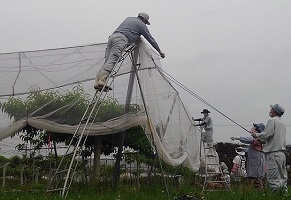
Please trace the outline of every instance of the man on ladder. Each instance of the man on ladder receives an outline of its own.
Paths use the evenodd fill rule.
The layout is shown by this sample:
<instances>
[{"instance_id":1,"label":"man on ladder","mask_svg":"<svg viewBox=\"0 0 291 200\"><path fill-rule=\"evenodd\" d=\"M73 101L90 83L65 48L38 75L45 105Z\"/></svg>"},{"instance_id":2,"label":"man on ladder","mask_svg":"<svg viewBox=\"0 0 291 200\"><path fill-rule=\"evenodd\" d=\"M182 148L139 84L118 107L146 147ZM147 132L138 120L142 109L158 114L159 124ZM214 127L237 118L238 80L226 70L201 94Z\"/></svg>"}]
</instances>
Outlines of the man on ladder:
<instances>
[{"instance_id":1,"label":"man on ladder","mask_svg":"<svg viewBox=\"0 0 291 200\"><path fill-rule=\"evenodd\" d=\"M106 85L106 81L112 70L113 70L116 63L121 55L122 51L129 45L127 44L135 43L139 40L141 35L157 50L163 59L166 55L162 52L157 43L150 33L146 25L150 25L149 18L149 14L142 12L136 17L127 17L119 26L109 37L105 54L105 61L99 72L97 73L95 82L94 87L97 90L101 91L105 84L105 90L112 90L112 88Z\"/></svg>"},{"instance_id":2,"label":"man on ladder","mask_svg":"<svg viewBox=\"0 0 291 200\"><path fill-rule=\"evenodd\" d=\"M226 190L230 189L230 186L223 171L220 165L218 154L214 152L213 145L213 125L212 120L209 114L211 112L207 109L202 109L204 110L200 113L204 115L204 117L196 119L193 118L194 121L199 121L200 123L193 126L200 126L201 128L201 134L200 153L201 167L199 168L205 168L205 172L201 173L202 177L204 177L203 191L213 191L217 189L219 190L223 188L228 189ZM202 158L201 150L202 144L203 141L203 148L204 146L204 142L206 142L208 151L206 157ZM202 129L206 130L204 131L206 132L202 132ZM205 153L205 147L204 149L204 155Z\"/></svg>"},{"instance_id":3,"label":"man on ladder","mask_svg":"<svg viewBox=\"0 0 291 200\"><path fill-rule=\"evenodd\" d=\"M205 132L202 132L201 137L201 139L202 141L207 143L207 148L209 149L208 154L209 155L214 155L213 144L213 125L212 120L209 114L211 112L207 109L202 109L204 110L200 113L204 115L204 118L194 119L194 121L200 121L202 122L194 126L199 126L205 130Z\"/></svg>"}]
</instances>

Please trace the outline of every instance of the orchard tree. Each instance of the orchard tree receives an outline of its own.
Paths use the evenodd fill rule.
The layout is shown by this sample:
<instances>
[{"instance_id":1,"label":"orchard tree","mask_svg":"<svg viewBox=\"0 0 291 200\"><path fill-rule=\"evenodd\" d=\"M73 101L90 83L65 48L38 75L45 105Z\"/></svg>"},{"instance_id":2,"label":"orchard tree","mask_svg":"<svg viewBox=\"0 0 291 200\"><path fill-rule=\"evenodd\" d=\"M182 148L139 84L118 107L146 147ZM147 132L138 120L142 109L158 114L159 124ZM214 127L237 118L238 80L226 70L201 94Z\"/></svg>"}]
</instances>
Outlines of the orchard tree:
<instances>
[{"instance_id":1,"label":"orchard tree","mask_svg":"<svg viewBox=\"0 0 291 200\"><path fill-rule=\"evenodd\" d=\"M90 98L84 91L83 86L79 85L63 95L57 91L40 91L37 89L32 90L26 98L22 99L14 97L10 97L7 102L0 103L1 110L8 115L10 119L17 121L24 118L39 116L45 116L45 119L53 121L61 124L78 125L88 105ZM87 154L84 155L90 156L94 151L94 162L93 173L95 179L99 179L100 157L101 152L108 155L114 151L114 148L118 146L119 137L119 133L103 136L89 136L85 145ZM40 130L28 125L19 132L20 136L24 143L17 145L17 149L25 149L28 143L36 150L41 148L45 145L48 145L49 135L53 134L53 142L59 143L63 141L66 145L70 142L72 135L64 133L48 133L44 130ZM141 127L134 127L129 130L124 145L136 149L146 158L153 154L149 143ZM103 101L96 117L95 122L103 122L123 114L124 112L124 105L119 104L116 100L108 98ZM130 111L138 111L140 106L131 104Z\"/></svg>"}]
</instances>

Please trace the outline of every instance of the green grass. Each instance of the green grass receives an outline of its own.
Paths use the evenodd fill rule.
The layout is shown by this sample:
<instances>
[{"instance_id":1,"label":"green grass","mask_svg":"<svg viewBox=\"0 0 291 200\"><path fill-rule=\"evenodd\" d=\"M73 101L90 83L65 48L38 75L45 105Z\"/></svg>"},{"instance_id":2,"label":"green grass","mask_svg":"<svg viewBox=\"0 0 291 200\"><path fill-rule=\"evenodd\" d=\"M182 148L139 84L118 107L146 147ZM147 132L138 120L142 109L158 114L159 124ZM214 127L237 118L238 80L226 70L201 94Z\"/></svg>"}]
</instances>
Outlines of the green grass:
<instances>
[{"instance_id":1,"label":"green grass","mask_svg":"<svg viewBox=\"0 0 291 200\"><path fill-rule=\"evenodd\" d=\"M169 196L168 196L164 186L162 186L160 181L156 180L150 184L143 183L140 187L131 186L125 183L121 183L115 191L112 190L109 183L95 184L86 185L84 184L75 184L72 186L66 199L71 200L94 200L98 199L103 200L163 200L175 199L176 197L180 197L184 195L188 195L193 197L197 197L197 199L210 200L217 200L221 199L228 200L284 200L291 199L291 197L286 197L280 192L273 194L268 190L263 193L257 191L251 187L246 185L239 188L235 187L228 191L215 191L202 193L200 187L195 186L195 188L191 182L185 181L180 187L174 186L170 183L168 184ZM11 186L0 189L0 199L7 200L59 200L63 198L56 196L50 196L48 195L44 196L44 192L46 188L46 184L40 183L42 184L29 184L15 187ZM182 198L176 198L180 200Z\"/></svg>"}]
</instances>

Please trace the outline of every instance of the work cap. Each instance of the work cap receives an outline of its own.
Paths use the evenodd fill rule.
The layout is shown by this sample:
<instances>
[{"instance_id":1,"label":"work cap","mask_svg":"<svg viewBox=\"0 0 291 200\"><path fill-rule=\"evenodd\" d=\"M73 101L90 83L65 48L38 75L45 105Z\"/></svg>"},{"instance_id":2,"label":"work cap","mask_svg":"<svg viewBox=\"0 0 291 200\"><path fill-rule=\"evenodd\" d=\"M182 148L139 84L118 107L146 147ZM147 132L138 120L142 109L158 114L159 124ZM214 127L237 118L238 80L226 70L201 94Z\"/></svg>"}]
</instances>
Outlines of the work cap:
<instances>
[{"instance_id":1,"label":"work cap","mask_svg":"<svg viewBox=\"0 0 291 200\"><path fill-rule=\"evenodd\" d=\"M207 109L203 109L203 112L202 110L201 114L204 113L209 113L211 112Z\"/></svg>"},{"instance_id":2,"label":"work cap","mask_svg":"<svg viewBox=\"0 0 291 200\"><path fill-rule=\"evenodd\" d=\"M284 114L285 110L283 107L278 104L274 104L276 105L270 105L271 109L272 108L281 116Z\"/></svg>"},{"instance_id":3,"label":"work cap","mask_svg":"<svg viewBox=\"0 0 291 200\"><path fill-rule=\"evenodd\" d=\"M243 148L241 147L237 147L236 149L235 147L235 152L239 155L240 155L244 156L245 154L245 152Z\"/></svg>"},{"instance_id":4,"label":"work cap","mask_svg":"<svg viewBox=\"0 0 291 200\"><path fill-rule=\"evenodd\" d=\"M144 12L140 12L138 15L138 17L141 17L146 20L146 24L150 25L149 19L149 15L148 14Z\"/></svg>"},{"instance_id":5,"label":"work cap","mask_svg":"<svg viewBox=\"0 0 291 200\"><path fill-rule=\"evenodd\" d=\"M257 124L253 123L253 126L257 129L255 130L259 133L261 133L263 130L264 132L265 126L263 123L259 123Z\"/></svg>"}]
</instances>

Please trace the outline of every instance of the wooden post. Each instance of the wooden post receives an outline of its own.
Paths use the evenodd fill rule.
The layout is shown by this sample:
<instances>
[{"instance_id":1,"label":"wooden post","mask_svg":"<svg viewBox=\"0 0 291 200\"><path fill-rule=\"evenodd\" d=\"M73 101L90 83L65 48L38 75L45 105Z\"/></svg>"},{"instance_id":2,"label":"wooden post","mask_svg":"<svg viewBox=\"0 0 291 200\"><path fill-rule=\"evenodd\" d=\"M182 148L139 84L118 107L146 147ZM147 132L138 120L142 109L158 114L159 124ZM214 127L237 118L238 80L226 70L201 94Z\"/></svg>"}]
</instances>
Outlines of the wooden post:
<instances>
[{"instance_id":1,"label":"wooden post","mask_svg":"<svg viewBox=\"0 0 291 200\"><path fill-rule=\"evenodd\" d=\"M3 168L3 182L2 186L4 189L5 185L6 173L6 171L7 167L9 163L9 162L5 164Z\"/></svg>"},{"instance_id":2,"label":"wooden post","mask_svg":"<svg viewBox=\"0 0 291 200\"><path fill-rule=\"evenodd\" d=\"M100 160L101 152L102 140L102 136L95 136L94 139L94 156L93 173L93 180L97 182L97 184L100 180Z\"/></svg>"},{"instance_id":3,"label":"wooden post","mask_svg":"<svg viewBox=\"0 0 291 200\"><path fill-rule=\"evenodd\" d=\"M23 185L24 183L24 166L21 167L20 178L20 184Z\"/></svg>"}]
</instances>

